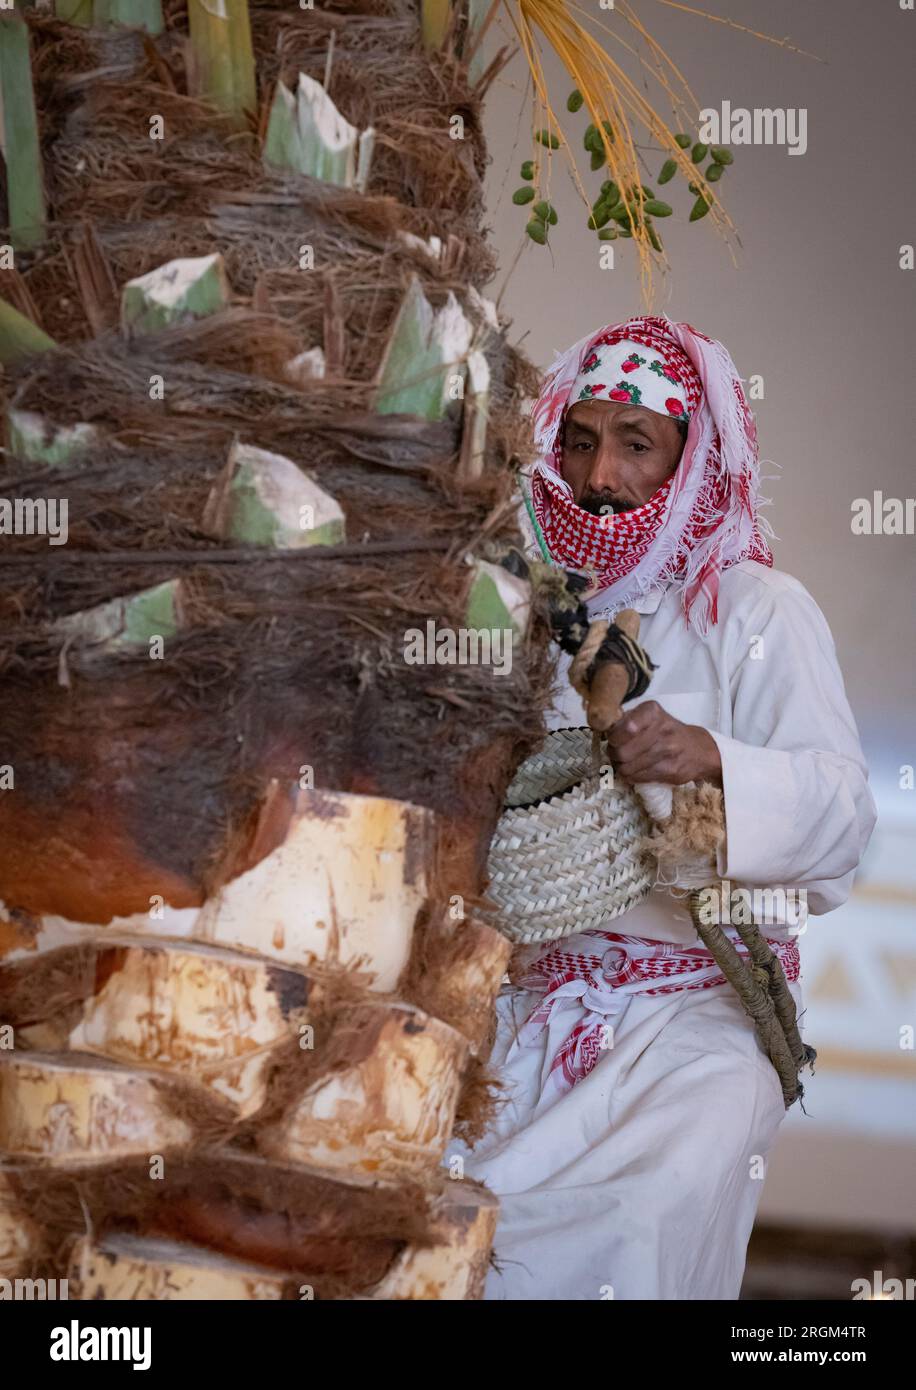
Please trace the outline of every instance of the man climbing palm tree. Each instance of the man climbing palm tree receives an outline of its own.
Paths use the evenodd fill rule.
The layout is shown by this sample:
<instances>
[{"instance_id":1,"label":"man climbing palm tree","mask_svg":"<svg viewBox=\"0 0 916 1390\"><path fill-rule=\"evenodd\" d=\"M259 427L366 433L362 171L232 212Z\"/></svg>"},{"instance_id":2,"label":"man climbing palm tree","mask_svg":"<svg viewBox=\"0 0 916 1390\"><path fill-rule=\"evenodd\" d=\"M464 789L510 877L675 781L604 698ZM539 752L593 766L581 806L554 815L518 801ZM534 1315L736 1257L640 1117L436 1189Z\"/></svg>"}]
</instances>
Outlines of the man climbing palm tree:
<instances>
[{"instance_id":1,"label":"man climbing palm tree","mask_svg":"<svg viewBox=\"0 0 916 1390\"><path fill-rule=\"evenodd\" d=\"M641 640L657 666L649 695L631 704L607 742L616 771L631 783L712 782L723 790L727 839L718 856L717 873L736 887L795 890L816 914L843 903L876 818L864 760L825 618L801 584L776 570L759 520L756 433L733 363L722 345L665 318L636 318L589 335L559 357L533 412L539 459L525 485L531 552L591 576L590 617L613 617L626 605L642 614ZM737 997L698 938L684 904L661 884L626 917L544 948L530 948L499 1003L499 1027L493 1057L508 1101L465 1169L498 1192L502 1213L486 1295L493 1299L693 1299L737 1297L767 1156L785 1108L779 1082ZM800 1009L798 923L785 910L766 920L766 933ZM552 730L587 723L581 698L565 681L548 720Z\"/></svg>"}]
</instances>

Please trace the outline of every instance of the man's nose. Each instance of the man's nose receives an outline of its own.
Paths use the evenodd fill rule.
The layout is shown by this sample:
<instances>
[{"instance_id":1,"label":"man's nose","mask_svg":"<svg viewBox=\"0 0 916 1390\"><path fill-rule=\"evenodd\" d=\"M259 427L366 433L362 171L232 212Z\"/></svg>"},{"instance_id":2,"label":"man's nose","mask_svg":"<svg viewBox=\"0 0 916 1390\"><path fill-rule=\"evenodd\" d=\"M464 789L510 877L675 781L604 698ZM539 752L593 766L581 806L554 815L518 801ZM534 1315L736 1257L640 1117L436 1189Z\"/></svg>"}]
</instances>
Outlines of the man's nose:
<instances>
[{"instance_id":1,"label":"man's nose","mask_svg":"<svg viewBox=\"0 0 916 1390\"><path fill-rule=\"evenodd\" d=\"M607 492L617 495L622 485L618 455L611 443L605 442L598 445L592 458L588 481L588 488L596 493Z\"/></svg>"}]
</instances>

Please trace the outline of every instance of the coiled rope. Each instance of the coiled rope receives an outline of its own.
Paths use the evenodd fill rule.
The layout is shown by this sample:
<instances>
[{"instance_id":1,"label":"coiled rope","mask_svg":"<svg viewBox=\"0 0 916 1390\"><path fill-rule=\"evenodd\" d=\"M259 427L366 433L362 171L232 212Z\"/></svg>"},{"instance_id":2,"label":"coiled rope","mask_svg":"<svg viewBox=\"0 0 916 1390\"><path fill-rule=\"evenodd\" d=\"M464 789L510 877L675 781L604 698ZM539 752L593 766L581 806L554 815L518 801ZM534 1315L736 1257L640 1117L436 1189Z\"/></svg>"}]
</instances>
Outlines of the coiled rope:
<instances>
[{"instance_id":1,"label":"coiled rope","mask_svg":"<svg viewBox=\"0 0 916 1390\"><path fill-rule=\"evenodd\" d=\"M572 658L569 671L570 682L583 699L596 742L618 720L623 703L644 693L656 668L638 642L639 618L631 609L617 615L618 621L590 620L581 595L588 582L583 576L565 571L565 587L551 587L550 618L554 639ZM816 1060L816 1050L803 1042L798 1028L797 1011L781 963L755 924L735 924L749 955L743 958L718 924L705 920L702 906L710 889L717 893L717 881L704 888L691 888L686 898L697 934L738 996L779 1079L786 1109L805 1094L799 1073ZM719 841L702 846L709 852L711 869L715 864Z\"/></svg>"}]
</instances>

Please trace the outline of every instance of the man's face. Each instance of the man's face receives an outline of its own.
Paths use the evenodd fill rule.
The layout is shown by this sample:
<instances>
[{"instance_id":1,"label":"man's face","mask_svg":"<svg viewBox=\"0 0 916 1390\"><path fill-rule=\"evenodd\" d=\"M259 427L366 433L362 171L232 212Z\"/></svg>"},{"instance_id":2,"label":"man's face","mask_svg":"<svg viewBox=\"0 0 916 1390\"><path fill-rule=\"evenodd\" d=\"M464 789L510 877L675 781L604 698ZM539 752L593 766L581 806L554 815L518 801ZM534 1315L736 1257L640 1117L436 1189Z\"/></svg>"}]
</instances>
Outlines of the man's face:
<instances>
[{"instance_id":1,"label":"man's face","mask_svg":"<svg viewBox=\"0 0 916 1390\"><path fill-rule=\"evenodd\" d=\"M680 459L685 437L674 420L642 407L620 402L595 400L576 402L565 414L562 453L562 475L571 486L575 503L595 515L631 510L645 503L674 472Z\"/></svg>"}]
</instances>

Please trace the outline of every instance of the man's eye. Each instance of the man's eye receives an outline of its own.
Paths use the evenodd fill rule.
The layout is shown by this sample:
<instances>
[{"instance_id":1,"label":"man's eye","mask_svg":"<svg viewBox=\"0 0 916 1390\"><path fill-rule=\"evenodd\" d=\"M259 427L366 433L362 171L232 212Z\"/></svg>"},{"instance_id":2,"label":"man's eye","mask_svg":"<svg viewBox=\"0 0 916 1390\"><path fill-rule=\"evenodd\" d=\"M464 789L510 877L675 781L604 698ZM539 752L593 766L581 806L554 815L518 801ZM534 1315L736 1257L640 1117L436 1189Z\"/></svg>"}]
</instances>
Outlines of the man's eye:
<instances>
[{"instance_id":1,"label":"man's eye","mask_svg":"<svg viewBox=\"0 0 916 1390\"><path fill-rule=\"evenodd\" d=\"M641 453L647 451L649 446L636 442L632 442L629 447Z\"/></svg>"}]
</instances>

